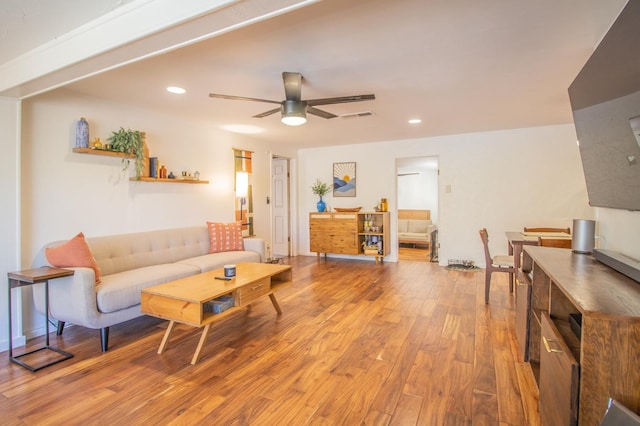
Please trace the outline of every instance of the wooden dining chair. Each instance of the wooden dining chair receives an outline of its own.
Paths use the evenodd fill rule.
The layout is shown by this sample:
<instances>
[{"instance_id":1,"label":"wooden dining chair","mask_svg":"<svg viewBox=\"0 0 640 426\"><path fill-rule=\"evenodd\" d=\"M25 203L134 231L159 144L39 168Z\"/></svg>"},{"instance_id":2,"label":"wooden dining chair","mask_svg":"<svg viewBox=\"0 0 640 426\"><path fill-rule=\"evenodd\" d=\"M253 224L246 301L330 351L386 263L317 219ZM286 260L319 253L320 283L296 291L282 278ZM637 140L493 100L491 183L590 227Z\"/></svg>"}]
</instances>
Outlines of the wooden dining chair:
<instances>
[{"instance_id":1,"label":"wooden dining chair","mask_svg":"<svg viewBox=\"0 0 640 426\"><path fill-rule=\"evenodd\" d=\"M572 240L569 238L556 238L542 237L538 237L538 246L549 247L563 248L572 249Z\"/></svg>"},{"instance_id":2,"label":"wooden dining chair","mask_svg":"<svg viewBox=\"0 0 640 426\"><path fill-rule=\"evenodd\" d=\"M524 227L524 232L556 232L570 234L571 232L570 228L569 227L565 228L561 228L541 227Z\"/></svg>"},{"instance_id":3,"label":"wooden dining chair","mask_svg":"<svg viewBox=\"0 0 640 426\"><path fill-rule=\"evenodd\" d=\"M487 230L484 228L479 231L484 248L486 268L485 271L485 304L489 304L489 295L492 272L505 272L511 275L509 292L513 292L513 276L515 273L514 260L514 256L506 255L501 255L491 256L488 244L489 239Z\"/></svg>"}]
</instances>

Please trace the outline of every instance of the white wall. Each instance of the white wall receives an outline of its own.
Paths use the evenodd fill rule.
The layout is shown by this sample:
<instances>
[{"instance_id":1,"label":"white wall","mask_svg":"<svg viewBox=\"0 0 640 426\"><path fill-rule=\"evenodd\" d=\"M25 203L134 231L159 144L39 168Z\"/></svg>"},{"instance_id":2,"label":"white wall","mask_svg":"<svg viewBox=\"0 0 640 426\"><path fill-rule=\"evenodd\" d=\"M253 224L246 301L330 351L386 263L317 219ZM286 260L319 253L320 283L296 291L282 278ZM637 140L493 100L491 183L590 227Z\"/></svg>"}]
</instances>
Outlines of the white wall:
<instances>
[{"instance_id":1,"label":"white wall","mask_svg":"<svg viewBox=\"0 0 640 426\"><path fill-rule=\"evenodd\" d=\"M602 208L596 208L596 234L603 238L597 238L596 243L596 247L603 248L621 253L634 259L640 262L640 212L633 212L622 210Z\"/></svg>"},{"instance_id":2,"label":"white wall","mask_svg":"<svg viewBox=\"0 0 640 426\"><path fill-rule=\"evenodd\" d=\"M204 224L208 221L234 221L233 148L254 150L253 170L255 234L270 239L269 212L266 197L269 193L271 151L269 147L250 138L216 129L203 123L187 122L141 110L110 104L98 99L84 97L62 89L23 101L22 222L22 245L23 267L30 267L35 254L47 242L67 239L82 231L88 237ZM199 171L201 179L211 181L208 185L132 182L128 179L134 168L122 173L121 159L74 153L75 122L84 116L90 124L90 140L100 136L103 141L120 127L146 131L150 153L177 175L182 170ZM25 297L24 329L28 337L39 333L44 324L42 317L32 311L32 299Z\"/></svg>"},{"instance_id":3,"label":"white wall","mask_svg":"<svg viewBox=\"0 0 640 426\"><path fill-rule=\"evenodd\" d=\"M438 171L433 169L422 169L415 171L420 174L411 175L397 176L397 203L398 209L422 209L430 210L432 224L438 224L438 201L439 197L438 190Z\"/></svg>"},{"instance_id":4,"label":"white wall","mask_svg":"<svg viewBox=\"0 0 640 426\"><path fill-rule=\"evenodd\" d=\"M299 177L300 253L310 255L308 236L308 213L314 210L316 199L309 188L316 178L330 180L333 162L356 161L358 176L357 197L334 199L327 197L331 207L362 207L369 210L381 196L390 200L390 211L395 211L396 190L395 159L416 156L439 156L439 181L440 207L439 218L440 264L446 265L448 259L472 259L480 266L484 266L484 257L478 230L486 226L490 236L490 247L494 253L505 252L507 245L505 231L520 230L526 225L571 226L573 218L593 218L593 209L588 206L585 184L573 125L552 126L418 139L300 150L299 155ZM392 214L392 245L389 260L397 260L397 222ZM451 185L451 192L445 194L444 187Z\"/></svg>"},{"instance_id":5,"label":"white wall","mask_svg":"<svg viewBox=\"0 0 640 426\"><path fill-rule=\"evenodd\" d=\"M0 264L0 351L6 350L8 346L8 292L7 273L19 270L18 217L18 185L17 178L19 167L19 136L17 123L19 115L19 101L4 98L0 98L0 148L3 152L0 156L0 196L2 200L2 206L0 213ZM20 290L13 290L13 335L14 345L23 344L24 339L20 322Z\"/></svg>"}]
</instances>

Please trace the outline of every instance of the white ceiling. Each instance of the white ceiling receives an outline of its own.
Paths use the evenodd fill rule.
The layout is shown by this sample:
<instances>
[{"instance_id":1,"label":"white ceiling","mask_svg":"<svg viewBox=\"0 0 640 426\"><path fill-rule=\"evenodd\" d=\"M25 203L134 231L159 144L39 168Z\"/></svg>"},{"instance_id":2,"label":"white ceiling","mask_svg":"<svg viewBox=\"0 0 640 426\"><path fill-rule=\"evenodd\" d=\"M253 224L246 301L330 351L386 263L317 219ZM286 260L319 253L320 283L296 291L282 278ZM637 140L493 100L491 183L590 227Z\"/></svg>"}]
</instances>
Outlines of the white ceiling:
<instances>
[{"instance_id":1,"label":"white ceiling","mask_svg":"<svg viewBox=\"0 0 640 426\"><path fill-rule=\"evenodd\" d=\"M0 63L4 63L22 54L59 37L88 22L98 18L133 0L62 0L58 1L44 0L0 0Z\"/></svg>"},{"instance_id":2,"label":"white ceiling","mask_svg":"<svg viewBox=\"0 0 640 426\"><path fill-rule=\"evenodd\" d=\"M304 147L382 141L566 123L573 122L566 90L627 0L541 0L537 1L471 0L326 0L165 54L143 60L67 85L68 89L124 103L209 122L214 126L247 125L259 132L252 137ZM0 64L122 5L129 1L101 0L30 1L0 0ZM276 100L283 100L282 71L301 72L304 77L302 99L375 93L377 100L320 107L337 115L371 111L372 117L323 119L312 115L304 126L293 128L280 123L278 114L257 120L254 115L272 108L272 104L208 98L209 92ZM182 85L188 92L181 96L168 94L164 89L167 85ZM416 117L424 121L418 125L409 125L406 120Z\"/></svg>"}]
</instances>

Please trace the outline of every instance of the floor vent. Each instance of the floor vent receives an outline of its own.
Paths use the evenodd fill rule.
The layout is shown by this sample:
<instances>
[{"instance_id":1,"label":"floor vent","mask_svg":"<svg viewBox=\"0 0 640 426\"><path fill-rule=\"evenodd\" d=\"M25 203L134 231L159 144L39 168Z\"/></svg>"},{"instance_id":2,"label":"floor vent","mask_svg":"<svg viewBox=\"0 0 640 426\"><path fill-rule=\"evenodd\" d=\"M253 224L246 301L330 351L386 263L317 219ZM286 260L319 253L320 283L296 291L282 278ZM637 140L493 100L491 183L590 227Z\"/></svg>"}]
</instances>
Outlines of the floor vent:
<instances>
[{"instance_id":1,"label":"floor vent","mask_svg":"<svg viewBox=\"0 0 640 426\"><path fill-rule=\"evenodd\" d=\"M469 267L471 268L475 266L473 260L450 259L449 259L448 261L448 265L451 266L460 266Z\"/></svg>"},{"instance_id":2,"label":"floor vent","mask_svg":"<svg viewBox=\"0 0 640 426\"><path fill-rule=\"evenodd\" d=\"M459 271L479 271L480 269L479 267L475 266L474 261L470 260L449 259L446 269L450 270Z\"/></svg>"}]
</instances>

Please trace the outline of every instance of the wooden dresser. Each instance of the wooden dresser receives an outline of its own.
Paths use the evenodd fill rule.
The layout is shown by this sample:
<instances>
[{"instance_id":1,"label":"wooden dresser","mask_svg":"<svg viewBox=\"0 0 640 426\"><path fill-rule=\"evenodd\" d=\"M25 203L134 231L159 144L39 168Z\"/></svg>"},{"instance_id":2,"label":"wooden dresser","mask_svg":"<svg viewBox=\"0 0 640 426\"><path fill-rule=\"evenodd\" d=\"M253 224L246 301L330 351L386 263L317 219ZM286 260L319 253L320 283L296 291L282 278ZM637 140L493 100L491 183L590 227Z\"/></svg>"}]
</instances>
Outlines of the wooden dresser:
<instances>
[{"instance_id":1,"label":"wooden dresser","mask_svg":"<svg viewBox=\"0 0 640 426\"><path fill-rule=\"evenodd\" d=\"M565 249L528 246L524 248L522 266L517 276L516 301L516 332L522 357L530 362L539 386L539 410L543 425L597 425L604 416L610 396L636 413L640 413L640 284L597 261L591 255L577 254Z\"/></svg>"},{"instance_id":2,"label":"wooden dresser","mask_svg":"<svg viewBox=\"0 0 640 426\"><path fill-rule=\"evenodd\" d=\"M310 251L316 252L319 258L321 253L345 254L350 255L367 255L376 257L376 263L389 253L389 212L311 212L309 216L310 244ZM370 251L364 252L363 242L380 241L381 250L375 253Z\"/></svg>"}]
</instances>

